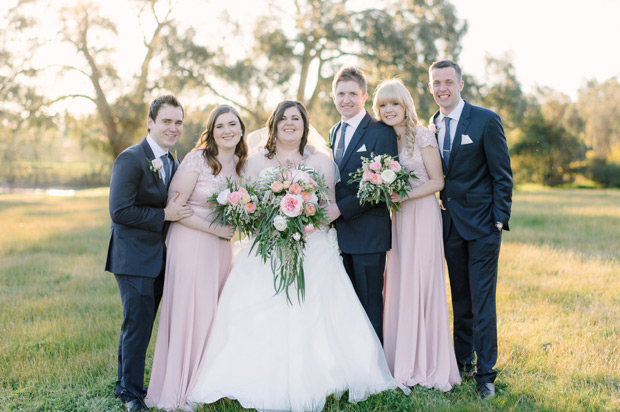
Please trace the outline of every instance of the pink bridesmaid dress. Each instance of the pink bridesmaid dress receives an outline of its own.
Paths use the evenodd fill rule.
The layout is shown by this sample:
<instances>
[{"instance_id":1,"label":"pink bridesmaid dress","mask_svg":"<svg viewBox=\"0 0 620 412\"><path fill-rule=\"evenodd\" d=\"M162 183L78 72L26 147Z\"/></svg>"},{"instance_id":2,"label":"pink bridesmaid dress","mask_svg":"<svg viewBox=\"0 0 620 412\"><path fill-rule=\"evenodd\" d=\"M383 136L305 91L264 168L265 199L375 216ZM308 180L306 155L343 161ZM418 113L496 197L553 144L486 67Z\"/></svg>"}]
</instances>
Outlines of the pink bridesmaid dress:
<instances>
[{"instance_id":1,"label":"pink bridesmaid dress","mask_svg":"<svg viewBox=\"0 0 620 412\"><path fill-rule=\"evenodd\" d=\"M230 270L232 259L231 243L221 239L217 236L187 227L173 221L168 231L166 269L164 288L152 370L146 401L147 406L168 410L192 410L185 400L200 368L216 310L219 296ZM201 150L188 153L179 168L199 172L199 177L192 193L187 202L195 214L206 219L210 213L210 209L206 207L208 197L227 183L223 175L214 176L210 168L206 163Z\"/></svg>"},{"instance_id":2,"label":"pink bridesmaid dress","mask_svg":"<svg viewBox=\"0 0 620 412\"><path fill-rule=\"evenodd\" d=\"M392 231L392 248L388 255L384 291L384 349L388 364L396 380L407 386L419 385L444 391L448 391L461 381L456 361L449 324L445 279L444 255L441 214L436 196L432 194L422 198L402 201L402 210L393 216ZM429 146L438 148L434 134L424 127L417 127L413 152L405 148L399 155L400 163L414 171L418 179L412 180L412 187L420 186L429 180L420 149Z\"/></svg>"}]
</instances>

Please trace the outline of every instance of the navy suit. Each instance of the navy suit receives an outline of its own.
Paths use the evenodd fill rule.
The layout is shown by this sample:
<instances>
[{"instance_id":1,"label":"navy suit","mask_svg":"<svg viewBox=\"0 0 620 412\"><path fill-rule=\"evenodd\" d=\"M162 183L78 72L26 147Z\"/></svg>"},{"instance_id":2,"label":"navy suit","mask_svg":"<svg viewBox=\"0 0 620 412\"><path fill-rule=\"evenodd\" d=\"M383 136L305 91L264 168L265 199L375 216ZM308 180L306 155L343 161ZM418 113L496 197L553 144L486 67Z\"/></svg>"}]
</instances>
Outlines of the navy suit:
<instances>
[{"instance_id":1,"label":"navy suit","mask_svg":"<svg viewBox=\"0 0 620 412\"><path fill-rule=\"evenodd\" d=\"M373 205L367 203L361 206L357 196L358 184L349 184L350 174L362 166L361 157L370 157L371 153L397 156L397 141L393 128L376 121L367 112L348 144L339 167L340 179L335 188L336 202L342 215L335 222L344 265L359 298L379 338L382 339L383 297L382 295L386 253L391 247L391 225L389 212L385 204ZM333 148L340 124L336 124L330 131L329 137Z\"/></svg>"},{"instance_id":2,"label":"navy suit","mask_svg":"<svg viewBox=\"0 0 620 412\"><path fill-rule=\"evenodd\" d=\"M167 187L157 173L150 170L147 159L154 160L154 155L146 139L124 151L117 157L113 167L110 186L109 207L111 218L111 232L105 270L114 273L119 287L124 315L118 350L118 379L116 385L116 395L126 402L136 398L143 398L146 394L144 382L145 356L158 306L162 296L165 261L165 238L169 222L165 222L164 208L167 202ZM172 169L172 175L176 171L177 165L175 160Z\"/></svg>"},{"instance_id":3,"label":"navy suit","mask_svg":"<svg viewBox=\"0 0 620 412\"><path fill-rule=\"evenodd\" d=\"M471 368L475 352L477 356L477 366L476 381L480 383L494 382L497 372L493 369L497 359L497 344L496 289L501 233L495 226L497 222L503 223L504 229L509 230L508 221L510 217L513 180L507 144L500 118L495 112L465 102L455 133L448 164L444 164L445 186L439 195L443 206L442 214L445 254L449 272L454 316L454 342L456 355L460 370ZM464 144L463 135L467 135L472 142ZM436 112L431 120L433 123L440 112Z\"/></svg>"}]
</instances>

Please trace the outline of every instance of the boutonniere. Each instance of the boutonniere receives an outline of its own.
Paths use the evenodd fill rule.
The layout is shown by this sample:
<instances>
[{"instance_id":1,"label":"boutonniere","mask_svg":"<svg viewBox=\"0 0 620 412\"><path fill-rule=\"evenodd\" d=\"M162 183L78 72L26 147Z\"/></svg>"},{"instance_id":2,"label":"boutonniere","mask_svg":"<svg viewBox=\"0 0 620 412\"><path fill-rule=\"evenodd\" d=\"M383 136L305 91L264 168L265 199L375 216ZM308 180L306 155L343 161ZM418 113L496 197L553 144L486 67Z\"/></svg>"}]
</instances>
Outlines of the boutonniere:
<instances>
[{"instance_id":1,"label":"boutonniere","mask_svg":"<svg viewBox=\"0 0 620 412\"><path fill-rule=\"evenodd\" d=\"M163 163L161 159L158 158L151 160L147 158L146 160L147 160L149 167L150 172L154 172L158 173L159 178L162 179L162 176L161 171L163 167Z\"/></svg>"},{"instance_id":2,"label":"boutonniere","mask_svg":"<svg viewBox=\"0 0 620 412\"><path fill-rule=\"evenodd\" d=\"M439 128L434 123L430 123L428 127L428 129L436 135L439 133Z\"/></svg>"},{"instance_id":3,"label":"boutonniere","mask_svg":"<svg viewBox=\"0 0 620 412\"><path fill-rule=\"evenodd\" d=\"M326 146L330 149L334 148L333 147L333 144L331 140L328 139L326 142Z\"/></svg>"},{"instance_id":4,"label":"boutonniere","mask_svg":"<svg viewBox=\"0 0 620 412\"><path fill-rule=\"evenodd\" d=\"M177 163L178 161L177 151L175 148L174 155L174 159Z\"/></svg>"}]
</instances>

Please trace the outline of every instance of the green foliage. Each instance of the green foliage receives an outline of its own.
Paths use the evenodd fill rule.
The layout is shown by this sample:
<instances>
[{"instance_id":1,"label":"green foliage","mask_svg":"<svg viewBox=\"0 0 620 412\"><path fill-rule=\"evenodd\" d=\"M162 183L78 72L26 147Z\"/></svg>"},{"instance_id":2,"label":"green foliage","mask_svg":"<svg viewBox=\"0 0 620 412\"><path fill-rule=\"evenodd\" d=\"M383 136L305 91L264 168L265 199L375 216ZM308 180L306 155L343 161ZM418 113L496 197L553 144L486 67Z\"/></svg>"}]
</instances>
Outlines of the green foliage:
<instances>
[{"instance_id":1,"label":"green foliage","mask_svg":"<svg viewBox=\"0 0 620 412\"><path fill-rule=\"evenodd\" d=\"M583 139L593 151L596 157L600 157L612 160L612 153L620 151L620 84L617 76L601 83L594 80L589 82L579 92L577 103L578 112L584 124L581 134Z\"/></svg>"},{"instance_id":2,"label":"green foliage","mask_svg":"<svg viewBox=\"0 0 620 412\"><path fill-rule=\"evenodd\" d=\"M510 56L507 55L502 58L486 57L486 77L479 89L481 105L495 111L501 117L504 128L510 130L519 127L522 121L528 107L533 104L523 92L520 84L516 76L516 71Z\"/></svg>"},{"instance_id":3,"label":"green foliage","mask_svg":"<svg viewBox=\"0 0 620 412\"><path fill-rule=\"evenodd\" d=\"M594 181L606 187L613 187L620 188L620 164L607 161L605 158L595 157L590 162L588 166L588 176Z\"/></svg>"},{"instance_id":4,"label":"green foliage","mask_svg":"<svg viewBox=\"0 0 620 412\"><path fill-rule=\"evenodd\" d=\"M497 382L498 397L487 402L480 401L475 394L475 382L469 380L447 393L415 386L410 397L396 391L383 392L355 405L348 403L346 394L339 400L330 397L325 408L326 412L462 411L587 411L620 409L620 354L617 337L620 333L620 256L615 241L620 220L620 190L552 190L547 189L534 192L515 191L510 232L504 232L498 282L499 374ZM0 409L10 411L120 411L120 403L114 396L117 344L122 312L117 286L112 275L103 272L109 229L107 190L85 190L70 198L59 198L42 195L0 195L0 337ZM237 401L223 400L199 408L203 412L243 412ZM154 343L151 342L147 358L147 381L150 373Z\"/></svg>"},{"instance_id":5,"label":"green foliage","mask_svg":"<svg viewBox=\"0 0 620 412\"><path fill-rule=\"evenodd\" d=\"M571 182L580 165L578 162L585 159L586 146L577 135L576 130L566 125L568 119L574 119L573 105L554 96L547 96L547 101L540 106L536 105L529 108L519 128L515 133L516 141L512 146L511 151L514 162L513 169L518 180L532 181L551 186L555 186L566 183Z\"/></svg>"},{"instance_id":6,"label":"green foliage","mask_svg":"<svg viewBox=\"0 0 620 412\"><path fill-rule=\"evenodd\" d=\"M373 89L381 80L398 75L413 92L420 116L424 118L433 111L427 98L428 66L433 60L446 57L457 58L460 51L460 40L467 26L458 20L453 6L447 0L415 1L390 0L383 2L383 7L361 8L353 1L322 0L318 1L301 0L285 7L281 2L271 1L265 14L257 19L254 32L255 44L250 55L231 65L236 76L228 76L229 80L245 95L261 96L268 90L278 90L288 98L295 98L304 102L312 114L314 126L325 135L338 116L330 97L332 78L342 65L354 63L366 71L369 81L371 99ZM257 115L260 111L254 108L254 100L246 98L248 111ZM264 102L260 100L255 103L260 107Z\"/></svg>"}]
</instances>

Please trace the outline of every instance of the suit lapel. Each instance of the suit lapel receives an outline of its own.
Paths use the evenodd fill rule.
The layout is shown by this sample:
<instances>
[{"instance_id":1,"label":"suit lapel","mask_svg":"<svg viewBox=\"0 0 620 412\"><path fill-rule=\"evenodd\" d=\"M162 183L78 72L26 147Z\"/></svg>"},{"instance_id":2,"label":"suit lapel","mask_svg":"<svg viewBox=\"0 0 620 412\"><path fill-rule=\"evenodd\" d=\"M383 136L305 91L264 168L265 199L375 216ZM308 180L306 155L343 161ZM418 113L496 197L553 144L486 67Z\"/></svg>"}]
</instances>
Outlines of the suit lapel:
<instances>
[{"instance_id":1,"label":"suit lapel","mask_svg":"<svg viewBox=\"0 0 620 412\"><path fill-rule=\"evenodd\" d=\"M367 112L364 117L356 129L354 134L351 139L344 154L341 165L345 165L352 154L355 151L357 146L365 133L365 130L370 120L370 116Z\"/></svg>"},{"instance_id":2,"label":"suit lapel","mask_svg":"<svg viewBox=\"0 0 620 412\"><path fill-rule=\"evenodd\" d=\"M159 177L159 173L151 171L147 164L147 170L152 176L155 182L154 182L164 198L167 199L167 190L163 181L164 180ZM155 159L154 153L152 151L145 137L141 144L145 153L145 157L152 161ZM173 174L174 172L174 165L173 167Z\"/></svg>"},{"instance_id":3,"label":"suit lapel","mask_svg":"<svg viewBox=\"0 0 620 412\"><path fill-rule=\"evenodd\" d=\"M453 163L455 158L458 154L458 152L461 146L462 134L466 131L468 126L470 122L471 110L471 106L469 103L465 102L457 127L454 140L452 144L448 169L450 169L450 167Z\"/></svg>"}]
</instances>

